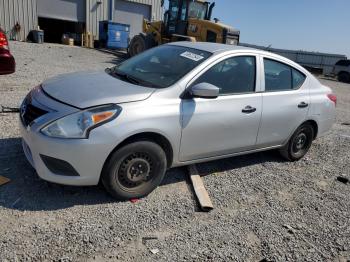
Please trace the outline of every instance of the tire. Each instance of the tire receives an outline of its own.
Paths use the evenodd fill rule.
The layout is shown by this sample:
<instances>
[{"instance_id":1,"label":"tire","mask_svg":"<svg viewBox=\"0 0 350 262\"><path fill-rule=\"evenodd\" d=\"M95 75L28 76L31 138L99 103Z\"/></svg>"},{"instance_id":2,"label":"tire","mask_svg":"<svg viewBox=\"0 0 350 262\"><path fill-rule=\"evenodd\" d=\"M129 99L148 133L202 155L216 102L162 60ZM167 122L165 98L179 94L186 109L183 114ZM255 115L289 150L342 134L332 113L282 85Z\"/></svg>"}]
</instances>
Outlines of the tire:
<instances>
[{"instance_id":1,"label":"tire","mask_svg":"<svg viewBox=\"0 0 350 262\"><path fill-rule=\"evenodd\" d=\"M147 49L147 45L145 36L140 34L135 36L134 36L131 41L129 47L129 53L130 57L132 57L146 50Z\"/></svg>"},{"instance_id":2,"label":"tire","mask_svg":"<svg viewBox=\"0 0 350 262\"><path fill-rule=\"evenodd\" d=\"M140 34L135 36L134 36L131 41L128 50L129 56L131 57L143 52L148 49L152 48L152 47L156 46L156 43L152 35L150 34L146 35Z\"/></svg>"},{"instance_id":3,"label":"tire","mask_svg":"<svg viewBox=\"0 0 350 262\"><path fill-rule=\"evenodd\" d=\"M312 142L314 138L314 132L315 132L312 125L308 123L304 123L296 130L288 142L284 147L280 149L280 154L286 159L290 161L296 161L302 158L308 151L311 146Z\"/></svg>"},{"instance_id":4,"label":"tire","mask_svg":"<svg viewBox=\"0 0 350 262\"><path fill-rule=\"evenodd\" d=\"M346 72L340 72L338 75L338 81L346 83L350 83L350 74Z\"/></svg>"},{"instance_id":5,"label":"tire","mask_svg":"<svg viewBox=\"0 0 350 262\"><path fill-rule=\"evenodd\" d=\"M106 190L115 198L119 200L127 200L133 198L140 198L146 196L156 188L160 184L164 177L167 167L167 161L165 152L158 144L148 141L138 141L126 145L113 153L106 163L103 169L101 180Z\"/></svg>"},{"instance_id":6,"label":"tire","mask_svg":"<svg viewBox=\"0 0 350 262\"><path fill-rule=\"evenodd\" d=\"M154 47L157 46L157 42L155 40L153 35L151 34L147 34L145 37L146 45L146 49L149 49Z\"/></svg>"}]
</instances>

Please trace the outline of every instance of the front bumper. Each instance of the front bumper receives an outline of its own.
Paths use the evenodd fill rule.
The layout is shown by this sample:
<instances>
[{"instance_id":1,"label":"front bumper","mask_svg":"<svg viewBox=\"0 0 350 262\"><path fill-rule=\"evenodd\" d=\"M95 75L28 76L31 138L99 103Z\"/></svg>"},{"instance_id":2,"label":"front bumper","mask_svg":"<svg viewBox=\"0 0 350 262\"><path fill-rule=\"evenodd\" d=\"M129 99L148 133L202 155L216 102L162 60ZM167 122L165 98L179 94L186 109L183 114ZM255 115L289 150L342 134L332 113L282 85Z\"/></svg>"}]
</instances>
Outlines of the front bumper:
<instances>
[{"instance_id":1,"label":"front bumper","mask_svg":"<svg viewBox=\"0 0 350 262\"><path fill-rule=\"evenodd\" d=\"M116 146L113 142L118 143L118 139L114 132L110 132L114 127L111 122L92 130L88 139L64 139L47 137L40 132L41 128L51 121L69 113L77 111L78 109L62 104L45 96L39 88L32 91L26 99L29 99L31 104L45 109L48 113L38 118L29 125L23 121L23 117L20 117L20 130L22 137L22 143L24 152L29 162L36 170L40 178L51 182L68 185L94 185L98 184L99 180L105 161ZM76 171L71 174L62 174L53 172L54 168L47 166L47 160L45 164L45 157L58 160L61 163L65 162Z\"/></svg>"},{"instance_id":2,"label":"front bumper","mask_svg":"<svg viewBox=\"0 0 350 262\"><path fill-rule=\"evenodd\" d=\"M99 181L100 175L105 161L112 150L111 146L102 141L94 141L95 139L91 137L88 139L58 139L46 137L40 133L27 130L21 122L20 125L20 129L22 136L22 143L24 152L27 159L36 170L40 178L51 182L68 185L97 185ZM53 173L48 169L40 155L48 156L68 162L76 171L80 175L76 176L67 176Z\"/></svg>"}]
</instances>

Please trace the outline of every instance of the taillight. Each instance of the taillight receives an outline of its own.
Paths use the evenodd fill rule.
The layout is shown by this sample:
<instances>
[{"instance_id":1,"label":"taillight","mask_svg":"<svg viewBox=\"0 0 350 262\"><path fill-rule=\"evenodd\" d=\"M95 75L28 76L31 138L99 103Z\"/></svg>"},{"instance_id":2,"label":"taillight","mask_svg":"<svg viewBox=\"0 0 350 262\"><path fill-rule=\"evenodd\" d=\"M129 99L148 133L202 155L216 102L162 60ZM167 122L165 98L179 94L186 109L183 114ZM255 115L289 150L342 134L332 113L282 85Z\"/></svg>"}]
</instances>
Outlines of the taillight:
<instances>
[{"instance_id":1,"label":"taillight","mask_svg":"<svg viewBox=\"0 0 350 262\"><path fill-rule=\"evenodd\" d=\"M3 32L0 32L0 48L8 49L8 42L6 36Z\"/></svg>"},{"instance_id":2,"label":"taillight","mask_svg":"<svg viewBox=\"0 0 350 262\"><path fill-rule=\"evenodd\" d=\"M335 106L337 103L337 97L333 94L328 94L327 96L333 103L334 101Z\"/></svg>"}]
</instances>

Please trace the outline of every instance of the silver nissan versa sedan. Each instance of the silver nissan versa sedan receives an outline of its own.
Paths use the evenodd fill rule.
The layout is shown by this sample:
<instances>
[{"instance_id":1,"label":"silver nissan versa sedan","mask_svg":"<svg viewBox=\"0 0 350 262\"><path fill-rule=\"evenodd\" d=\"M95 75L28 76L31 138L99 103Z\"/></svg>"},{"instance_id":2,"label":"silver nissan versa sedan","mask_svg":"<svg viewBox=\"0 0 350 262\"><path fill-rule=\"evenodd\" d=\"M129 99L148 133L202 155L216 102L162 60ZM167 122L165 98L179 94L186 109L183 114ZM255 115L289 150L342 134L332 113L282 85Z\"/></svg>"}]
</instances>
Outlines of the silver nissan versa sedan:
<instances>
[{"instance_id":1,"label":"silver nissan versa sedan","mask_svg":"<svg viewBox=\"0 0 350 262\"><path fill-rule=\"evenodd\" d=\"M241 47L210 43L176 42L151 49L102 72L82 72L63 75L47 80L30 92L21 105L21 130L25 155L42 179L57 183L71 185L96 185L101 181L109 193L118 199L128 199L147 195L160 184L168 168L271 149L279 149L283 157L291 161L299 160L307 153L314 139L326 133L331 127L335 119L336 97L329 88L324 86L304 68L286 58L267 52Z\"/></svg>"}]
</instances>

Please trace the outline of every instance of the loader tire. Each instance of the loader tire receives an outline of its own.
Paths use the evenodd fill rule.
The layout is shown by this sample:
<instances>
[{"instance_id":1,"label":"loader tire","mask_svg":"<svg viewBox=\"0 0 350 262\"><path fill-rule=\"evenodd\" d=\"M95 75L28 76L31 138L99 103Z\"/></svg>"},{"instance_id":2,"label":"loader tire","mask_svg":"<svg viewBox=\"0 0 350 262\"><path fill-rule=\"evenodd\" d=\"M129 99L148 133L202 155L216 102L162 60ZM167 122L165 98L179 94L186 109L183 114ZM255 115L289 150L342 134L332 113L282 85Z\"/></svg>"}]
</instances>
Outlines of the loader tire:
<instances>
[{"instance_id":1,"label":"loader tire","mask_svg":"<svg viewBox=\"0 0 350 262\"><path fill-rule=\"evenodd\" d=\"M131 41L128 50L129 56L131 57L143 52L148 49L149 49L155 46L156 44L154 40L152 35L146 35L141 34L134 36Z\"/></svg>"}]
</instances>

